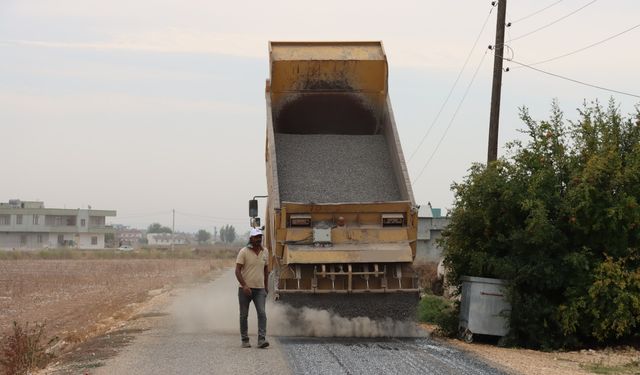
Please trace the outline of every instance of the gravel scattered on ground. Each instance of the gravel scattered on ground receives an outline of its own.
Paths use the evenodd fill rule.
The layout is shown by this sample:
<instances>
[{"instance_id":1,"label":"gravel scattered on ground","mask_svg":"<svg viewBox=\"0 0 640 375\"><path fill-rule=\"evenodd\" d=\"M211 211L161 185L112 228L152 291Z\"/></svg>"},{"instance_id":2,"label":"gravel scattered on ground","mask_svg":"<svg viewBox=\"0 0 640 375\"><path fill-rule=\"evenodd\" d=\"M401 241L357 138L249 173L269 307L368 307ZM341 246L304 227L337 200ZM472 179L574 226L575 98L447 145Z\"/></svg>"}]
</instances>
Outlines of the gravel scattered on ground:
<instances>
[{"instance_id":1,"label":"gravel scattered on ground","mask_svg":"<svg viewBox=\"0 0 640 375\"><path fill-rule=\"evenodd\" d=\"M558 351L552 352L545 352L527 349L515 348L503 348L490 344L476 343L468 344L458 340L447 340L446 341L465 351L472 353L478 357L496 364L514 373L526 375L587 375L596 373L607 374L638 374L638 361L640 361L640 350L628 347L599 349L595 350L589 349L565 352Z\"/></svg>"},{"instance_id":2,"label":"gravel scattered on ground","mask_svg":"<svg viewBox=\"0 0 640 375\"><path fill-rule=\"evenodd\" d=\"M310 203L365 202L398 201L401 197L386 141L383 135L342 135L324 134L320 135L276 134L277 165L281 201Z\"/></svg>"},{"instance_id":3,"label":"gravel scattered on ground","mask_svg":"<svg viewBox=\"0 0 640 375\"><path fill-rule=\"evenodd\" d=\"M469 344L460 340L442 337L436 337L437 341L449 346L455 347L509 373L527 375L587 375L596 373L607 374L640 374L640 349L626 346L597 349L586 349L571 351L556 351L546 352L528 349L498 347L496 343L497 339L485 335L480 341ZM419 324L425 331L433 333L438 327L430 324Z\"/></svg>"},{"instance_id":4,"label":"gravel scattered on ground","mask_svg":"<svg viewBox=\"0 0 640 375\"><path fill-rule=\"evenodd\" d=\"M282 337L278 339L294 374L428 374L462 374L466 375L477 374L505 374L463 352L427 338L417 339L357 339L337 338L333 339L321 338L288 338Z\"/></svg>"}]
</instances>

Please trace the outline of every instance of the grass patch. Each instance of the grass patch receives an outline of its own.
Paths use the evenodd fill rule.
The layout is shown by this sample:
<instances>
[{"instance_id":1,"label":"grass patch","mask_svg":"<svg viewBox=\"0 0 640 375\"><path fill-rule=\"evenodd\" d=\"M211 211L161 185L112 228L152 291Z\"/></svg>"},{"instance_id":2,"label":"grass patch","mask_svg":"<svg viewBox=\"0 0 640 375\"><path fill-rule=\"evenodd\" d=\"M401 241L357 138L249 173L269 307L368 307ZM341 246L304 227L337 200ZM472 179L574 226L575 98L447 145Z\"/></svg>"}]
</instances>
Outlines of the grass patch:
<instances>
[{"instance_id":1,"label":"grass patch","mask_svg":"<svg viewBox=\"0 0 640 375\"><path fill-rule=\"evenodd\" d=\"M52 355L46 353L46 347L44 333L45 324L36 323L35 326L30 327L27 322L24 327L14 321L12 334L6 337L0 352L0 364L7 375L17 375L26 374L33 370L45 367L52 358Z\"/></svg>"},{"instance_id":2,"label":"grass patch","mask_svg":"<svg viewBox=\"0 0 640 375\"><path fill-rule=\"evenodd\" d=\"M439 333L440 333L446 336L453 336L457 333L458 325L458 312L455 303L443 297L432 295L425 295L421 300L418 306L418 316L420 321L437 325Z\"/></svg>"},{"instance_id":3,"label":"grass patch","mask_svg":"<svg viewBox=\"0 0 640 375\"><path fill-rule=\"evenodd\" d=\"M603 362L599 363L581 364L581 367L586 370L596 374L631 374L635 375L640 374L640 360L636 361L633 361L623 365L611 366L604 365Z\"/></svg>"}]
</instances>

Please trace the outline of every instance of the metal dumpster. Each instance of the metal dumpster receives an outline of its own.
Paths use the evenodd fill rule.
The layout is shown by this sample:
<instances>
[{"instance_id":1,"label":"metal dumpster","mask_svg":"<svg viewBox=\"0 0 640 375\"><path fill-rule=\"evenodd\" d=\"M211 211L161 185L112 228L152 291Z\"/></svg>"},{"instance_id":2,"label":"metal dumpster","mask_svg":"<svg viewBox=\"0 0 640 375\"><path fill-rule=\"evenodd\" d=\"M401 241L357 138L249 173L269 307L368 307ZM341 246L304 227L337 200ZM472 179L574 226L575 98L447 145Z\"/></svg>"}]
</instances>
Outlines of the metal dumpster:
<instances>
[{"instance_id":1,"label":"metal dumpster","mask_svg":"<svg viewBox=\"0 0 640 375\"><path fill-rule=\"evenodd\" d=\"M462 289L459 322L459 337L469 343L473 341L473 335L477 334L501 336L505 336L508 332L508 317L511 310L510 303L506 300L505 291L506 281L498 279L464 276L461 277L462 285Z\"/></svg>"}]
</instances>

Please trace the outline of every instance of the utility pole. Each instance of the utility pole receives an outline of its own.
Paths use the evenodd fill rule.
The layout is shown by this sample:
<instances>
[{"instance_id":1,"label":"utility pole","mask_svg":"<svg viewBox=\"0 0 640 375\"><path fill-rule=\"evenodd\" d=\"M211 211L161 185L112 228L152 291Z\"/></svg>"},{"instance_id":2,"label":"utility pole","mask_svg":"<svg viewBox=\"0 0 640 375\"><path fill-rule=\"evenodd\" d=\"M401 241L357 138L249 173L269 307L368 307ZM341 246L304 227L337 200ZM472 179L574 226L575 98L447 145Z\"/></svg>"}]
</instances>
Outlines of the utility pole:
<instances>
[{"instance_id":1,"label":"utility pole","mask_svg":"<svg viewBox=\"0 0 640 375\"><path fill-rule=\"evenodd\" d=\"M503 67L504 39L505 31L506 12L507 0L498 0L498 11L496 29L496 33L494 49L494 63L493 78L491 102L489 131L488 144L488 151L487 164L498 159L497 158L499 125L501 90Z\"/></svg>"},{"instance_id":2,"label":"utility pole","mask_svg":"<svg viewBox=\"0 0 640 375\"><path fill-rule=\"evenodd\" d=\"M171 248L172 252L174 251L175 233L175 209L172 209L172 229L171 244Z\"/></svg>"}]
</instances>

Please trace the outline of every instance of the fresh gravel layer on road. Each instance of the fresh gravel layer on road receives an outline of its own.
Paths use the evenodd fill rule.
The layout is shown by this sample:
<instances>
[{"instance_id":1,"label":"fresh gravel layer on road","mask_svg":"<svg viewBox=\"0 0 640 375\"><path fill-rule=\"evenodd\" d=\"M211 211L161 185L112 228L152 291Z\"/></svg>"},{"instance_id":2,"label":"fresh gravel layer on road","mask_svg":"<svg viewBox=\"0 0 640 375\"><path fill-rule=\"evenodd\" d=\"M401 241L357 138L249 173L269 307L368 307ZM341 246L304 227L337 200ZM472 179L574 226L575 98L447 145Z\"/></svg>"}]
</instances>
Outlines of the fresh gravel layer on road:
<instances>
[{"instance_id":1,"label":"fresh gravel layer on road","mask_svg":"<svg viewBox=\"0 0 640 375\"><path fill-rule=\"evenodd\" d=\"M287 294L282 293L280 296L280 302L285 303L295 308L306 307L327 310L347 318L360 317L368 317L372 319L384 319L388 318L400 321L408 320L414 322L417 318L416 314L419 301L419 297L417 293L413 293L347 294Z\"/></svg>"},{"instance_id":2,"label":"fresh gravel layer on road","mask_svg":"<svg viewBox=\"0 0 640 375\"><path fill-rule=\"evenodd\" d=\"M478 360L466 353L443 345L430 339L337 339L315 338L286 338L282 337L278 339L282 350L288 359L293 374L395 374L461 374L465 375L506 374Z\"/></svg>"},{"instance_id":3,"label":"fresh gravel layer on road","mask_svg":"<svg viewBox=\"0 0 640 375\"><path fill-rule=\"evenodd\" d=\"M276 134L276 153L280 194L281 201L310 203L365 202L398 201L401 197L386 141L383 135L340 135L324 134L320 135Z\"/></svg>"}]
</instances>

